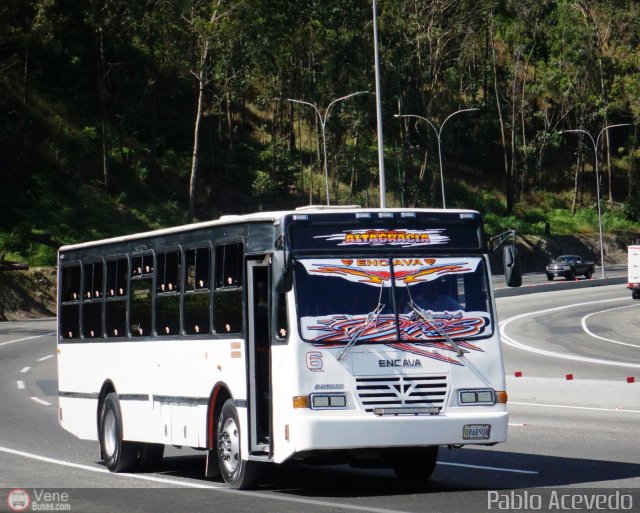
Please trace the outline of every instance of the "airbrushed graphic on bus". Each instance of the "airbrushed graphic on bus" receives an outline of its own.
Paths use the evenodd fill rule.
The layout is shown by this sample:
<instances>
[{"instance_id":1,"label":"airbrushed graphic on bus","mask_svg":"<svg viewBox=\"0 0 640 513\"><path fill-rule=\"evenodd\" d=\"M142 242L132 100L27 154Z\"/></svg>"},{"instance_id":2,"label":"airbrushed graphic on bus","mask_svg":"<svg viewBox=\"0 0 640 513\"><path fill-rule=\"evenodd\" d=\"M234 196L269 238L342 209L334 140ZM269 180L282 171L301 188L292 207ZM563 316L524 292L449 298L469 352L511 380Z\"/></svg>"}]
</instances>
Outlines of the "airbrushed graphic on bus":
<instances>
[{"instance_id":1,"label":"airbrushed graphic on bus","mask_svg":"<svg viewBox=\"0 0 640 513\"><path fill-rule=\"evenodd\" d=\"M329 348L347 345L355 332L359 332L358 341L359 346L370 344L384 344L391 348L428 358L463 366L462 360L448 354L456 350L443 340L443 333L459 341L459 346L470 351L484 351L481 347L467 340L482 335L490 325L490 318L487 312L466 310L462 308L446 309L432 308L431 302L420 305L425 309L428 319L415 310L402 311L402 305L396 305L397 315L389 305L377 315L375 322L371 322L369 314L356 313L343 303L336 307L335 313L313 316L305 316L300 319L303 339L317 347ZM433 282L441 278L475 272L478 266L479 259L449 258L398 258L390 259L378 258L302 260L301 264L309 275L331 277L388 291L391 286L405 290L410 288L417 297L418 285ZM352 289L351 294L358 295L357 289Z\"/></svg>"},{"instance_id":2,"label":"airbrushed graphic on bus","mask_svg":"<svg viewBox=\"0 0 640 513\"><path fill-rule=\"evenodd\" d=\"M398 343L395 315L380 315L375 325L364 329L358 340L360 345L388 341L385 345L417 355L450 363L464 365L459 359L432 352L433 349L451 352L455 351L450 345L436 340L431 341L428 339L443 339L433 324L416 318L414 314L406 315L398 315L400 333L405 342ZM329 348L342 346L349 342L352 333L365 323L366 316L352 316L341 314L324 318L302 319L305 329L305 339L317 347ZM488 324L488 318L477 311L477 317L462 317L463 312L431 312L439 329L451 337L472 336L482 332L482 328ZM459 341L458 344L463 348L474 351L484 351L481 347L466 341ZM468 312L463 315L472 315L475 313Z\"/></svg>"},{"instance_id":3,"label":"airbrushed graphic on bus","mask_svg":"<svg viewBox=\"0 0 640 513\"><path fill-rule=\"evenodd\" d=\"M341 259L339 264L321 263L307 269L311 272L322 274L340 275L346 279L374 285L391 286L391 275L388 259ZM393 259L395 286L408 286L420 282L432 280L445 273L459 273L472 271L466 262L452 264L448 263L439 264L435 258L422 259L413 258L409 259ZM377 270L378 266L385 270Z\"/></svg>"}]
</instances>

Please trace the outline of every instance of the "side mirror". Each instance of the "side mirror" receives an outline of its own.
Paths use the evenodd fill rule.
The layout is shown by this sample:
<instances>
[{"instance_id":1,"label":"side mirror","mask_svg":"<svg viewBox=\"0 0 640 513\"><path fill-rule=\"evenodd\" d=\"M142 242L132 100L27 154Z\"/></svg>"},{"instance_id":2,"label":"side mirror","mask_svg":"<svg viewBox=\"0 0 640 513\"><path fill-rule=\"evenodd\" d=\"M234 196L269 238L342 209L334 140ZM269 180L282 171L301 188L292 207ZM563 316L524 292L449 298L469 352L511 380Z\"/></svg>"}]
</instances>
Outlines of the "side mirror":
<instances>
[{"instance_id":1,"label":"side mirror","mask_svg":"<svg viewBox=\"0 0 640 513\"><path fill-rule=\"evenodd\" d=\"M503 252L503 260L506 283L508 287L520 287L522 284L522 269L520 255L517 247L515 244L505 246Z\"/></svg>"}]
</instances>

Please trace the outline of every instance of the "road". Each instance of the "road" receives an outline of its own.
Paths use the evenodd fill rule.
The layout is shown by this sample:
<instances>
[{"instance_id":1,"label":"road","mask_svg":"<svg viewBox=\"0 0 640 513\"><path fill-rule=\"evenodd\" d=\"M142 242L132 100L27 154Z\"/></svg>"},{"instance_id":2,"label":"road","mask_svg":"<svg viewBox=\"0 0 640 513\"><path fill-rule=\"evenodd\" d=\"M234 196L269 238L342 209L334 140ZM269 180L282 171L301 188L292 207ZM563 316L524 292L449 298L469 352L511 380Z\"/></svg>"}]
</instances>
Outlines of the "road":
<instances>
[{"instance_id":1,"label":"road","mask_svg":"<svg viewBox=\"0 0 640 513\"><path fill-rule=\"evenodd\" d=\"M97 443L77 440L58 426L54 320L0 324L0 511L10 511L4 496L17 486L31 492L58 492L50 503L60 510L102 512L122 511L323 512L346 511L395 512L462 512L515 510L526 488L548 505L551 493L566 494L589 498L599 494L609 501L629 496L633 506L626 511L640 511L640 440L636 435L640 421L640 383L627 383L628 377L640 382L640 301L633 302L623 285L582 288L498 298L498 313L504 338L505 362L509 390L510 430L508 443L488 448L442 449L433 479L419 486L400 483L389 470L354 470L344 466L314 467L293 463L274 469L264 486L257 491L241 492L225 489L220 481L203 479L204 456L192 450L170 449L160 473L124 475L109 474L98 461Z\"/></svg>"}]
</instances>

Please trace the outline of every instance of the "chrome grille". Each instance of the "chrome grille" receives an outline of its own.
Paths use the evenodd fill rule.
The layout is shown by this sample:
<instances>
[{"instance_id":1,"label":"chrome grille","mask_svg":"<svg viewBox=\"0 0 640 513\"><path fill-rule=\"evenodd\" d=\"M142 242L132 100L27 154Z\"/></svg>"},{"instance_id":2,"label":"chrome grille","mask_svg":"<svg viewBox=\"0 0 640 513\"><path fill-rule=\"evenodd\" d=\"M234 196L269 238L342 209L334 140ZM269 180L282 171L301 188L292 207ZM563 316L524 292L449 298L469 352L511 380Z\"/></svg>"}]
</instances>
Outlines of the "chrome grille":
<instances>
[{"instance_id":1,"label":"chrome grille","mask_svg":"<svg viewBox=\"0 0 640 513\"><path fill-rule=\"evenodd\" d=\"M356 377L356 383L358 396L363 407L368 412L373 412L374 408L387 407L437 407L440 411L444 406L448 391L448 380L446 375L410 376L397 376L373 377Z\"/></svg>"}]
</instances>

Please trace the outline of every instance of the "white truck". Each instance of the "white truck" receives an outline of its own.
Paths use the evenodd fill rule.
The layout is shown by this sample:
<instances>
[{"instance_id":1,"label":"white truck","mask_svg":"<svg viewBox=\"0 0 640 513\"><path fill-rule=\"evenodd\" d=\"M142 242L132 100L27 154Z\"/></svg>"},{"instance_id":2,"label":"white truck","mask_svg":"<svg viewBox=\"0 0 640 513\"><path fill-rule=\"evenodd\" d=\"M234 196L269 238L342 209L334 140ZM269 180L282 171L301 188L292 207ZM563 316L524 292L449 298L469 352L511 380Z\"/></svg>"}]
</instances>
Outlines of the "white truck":
<instances>
[{"instance_id":1,"label":"white truck","mask_svg":"<svg viewBox=\"0 0 640 513\"><path fill-rule=\"evenodd\" d=\"M627 288L631 290L633 300L634 299L640 299L640 245L628 246L628 283Z\"/></svg>"}]
</instances>

